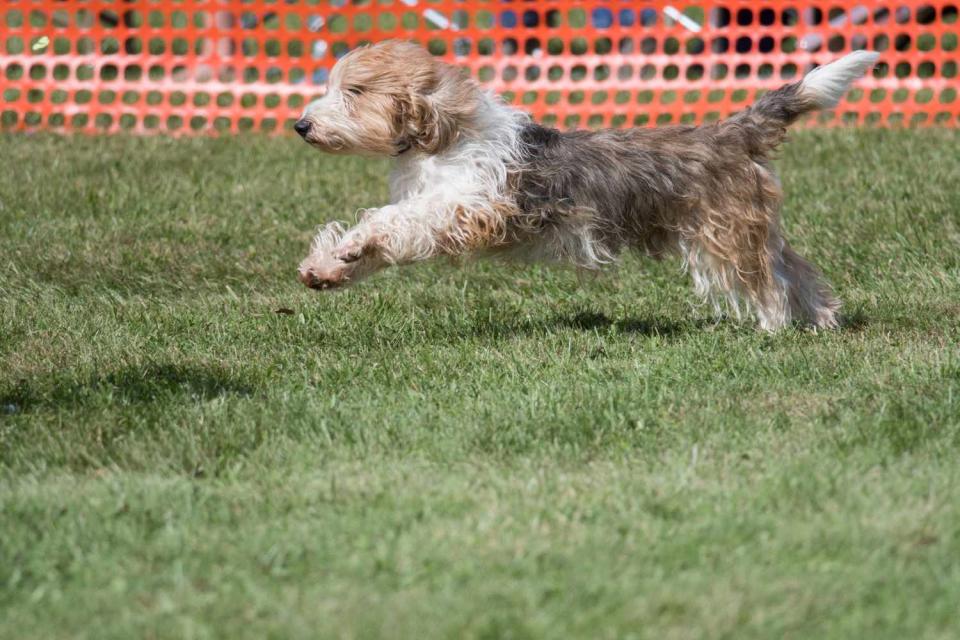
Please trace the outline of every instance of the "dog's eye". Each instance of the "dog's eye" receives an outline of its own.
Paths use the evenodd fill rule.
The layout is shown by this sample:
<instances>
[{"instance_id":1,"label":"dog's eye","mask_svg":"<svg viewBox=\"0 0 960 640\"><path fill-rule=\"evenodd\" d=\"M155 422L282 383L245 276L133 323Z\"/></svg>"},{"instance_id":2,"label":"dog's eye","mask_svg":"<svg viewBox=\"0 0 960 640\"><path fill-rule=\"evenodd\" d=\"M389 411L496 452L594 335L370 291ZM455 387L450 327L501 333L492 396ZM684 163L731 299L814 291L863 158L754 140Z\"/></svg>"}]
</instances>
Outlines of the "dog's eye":
<instances>
[{"instance_id":1,"label":"dog's eye","mask_svg":"<svg viewBox=\"0 0 960 640\"><path fill-rule=\"evenodd\" d=\"M356 97L361 95L362 91L359 87L345 87L341 89L343 93L352 97Z\"/></svg>"}]
</instances>

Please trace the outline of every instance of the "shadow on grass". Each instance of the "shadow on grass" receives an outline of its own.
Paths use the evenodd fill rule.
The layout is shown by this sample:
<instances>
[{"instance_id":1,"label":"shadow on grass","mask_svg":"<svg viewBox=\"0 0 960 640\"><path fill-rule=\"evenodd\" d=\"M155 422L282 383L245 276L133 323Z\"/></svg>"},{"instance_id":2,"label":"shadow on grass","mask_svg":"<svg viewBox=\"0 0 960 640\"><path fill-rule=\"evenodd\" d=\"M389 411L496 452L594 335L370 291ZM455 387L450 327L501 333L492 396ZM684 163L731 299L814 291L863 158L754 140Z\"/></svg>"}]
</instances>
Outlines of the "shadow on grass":
<instances>
[{"instance_id":1,"label":"shadow on grass","mask_svg":"<svg viewBox=\"0 0 960 640\"><path fill-rule=\"evenodd\" d=\"M128 367L103 375L95 375L83 381L71 380L62 375L52 374L47 376L21 380L11 388L0 390L0 413L8 415L46 409L73 409L96 405L141 405L177 399L181 400L203 401L224 396L251 396L256 387L248 381L215 367L174 364L152 364L141 367Z\"/></svg>"},{"instance_id":2,"label":"shadow on grass","mask_svg":"<svg viewBox=\"0 0 960 640\"><path fill-rule=\"evenodd\" d=\"M557 330L570 329L589 332L596 331L613 331L623 334L630 334L651 337L674 337L700 330L713 324L708 319L694 319L684 322L677 322L661 319L636 317L613 320L601 312L581 311L570 315L557 315L541 319L532 319L509 322L485 322L476 326L474 331L478 335L500 337L519 335L532 335L553 332Z\"/></svg>"},{"instance_id":3,"label":"shadow on grass","mask_svg":"<svg viewBox=\"0 0 960 640\"><path fill-rule=\"evenodd\" d=\"M854 310L849 312L841 312L840 317L840 331L844 332L857 333L863 331L869 324L869 320L866 314L861 310Z\"/></svg>"},{"instance_id":4,"label":"shadow on grass","mask_svg":"<svg viewBox=\"0 0 960 640\"><path fill-rule=\"evenodd\" d=\"M557 330L570 329L590 332L595 331L612 332L650 337L673 338L710 329L719 324L741 329L756 329L753 321L750 317L741 322L724 316L720 318L693 318L680 322L656 318L629 317L613 321L603 313L588 311L580 311L571 315L557 315L541 319L531 319L502 322L485 322L475 327L475 335L500 337L551 333ZM841 315L839 331L845 333L857 333L866 329L870 322L867 316L861 310ZM803 329L801 325L795 323L794 328Z\"/></svg>"},{"instance_id":5,"label":"shadow on grass","mask_svg":"<svg viewBox=\"0 0 960 640\"><path fill-rule=\"evenodd\" d=\"M668 320L645 318L628 318L614 321L609 319L605 314L592 312L580 312L569 318L558 317L553 320L556 325L588 331L613 329L621 333L664 337L680 335L695 329L701 329L709 323L705 320L698 319L683 323L673 322Z\"/></svg>"}]
</instances>

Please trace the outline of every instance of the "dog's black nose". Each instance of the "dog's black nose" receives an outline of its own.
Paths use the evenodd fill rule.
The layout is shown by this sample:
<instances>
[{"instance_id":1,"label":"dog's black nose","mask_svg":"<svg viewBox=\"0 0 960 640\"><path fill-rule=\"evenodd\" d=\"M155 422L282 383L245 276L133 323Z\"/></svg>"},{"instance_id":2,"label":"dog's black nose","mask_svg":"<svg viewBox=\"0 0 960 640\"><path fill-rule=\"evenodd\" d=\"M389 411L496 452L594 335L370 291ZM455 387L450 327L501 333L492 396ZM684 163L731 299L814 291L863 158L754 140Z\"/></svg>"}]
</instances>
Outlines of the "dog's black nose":
<instances>
[{"instance_id":1,"label":"dog's black nose","mask_svg":"<svg viewBox=\"0 0 960 640\"><path fill-rule=\"evenodd\" d=\"M294 125L294 129L301 137L305 137L311 128L311 124L305 119L299 119Z\"/></svg>"}]
</instances>

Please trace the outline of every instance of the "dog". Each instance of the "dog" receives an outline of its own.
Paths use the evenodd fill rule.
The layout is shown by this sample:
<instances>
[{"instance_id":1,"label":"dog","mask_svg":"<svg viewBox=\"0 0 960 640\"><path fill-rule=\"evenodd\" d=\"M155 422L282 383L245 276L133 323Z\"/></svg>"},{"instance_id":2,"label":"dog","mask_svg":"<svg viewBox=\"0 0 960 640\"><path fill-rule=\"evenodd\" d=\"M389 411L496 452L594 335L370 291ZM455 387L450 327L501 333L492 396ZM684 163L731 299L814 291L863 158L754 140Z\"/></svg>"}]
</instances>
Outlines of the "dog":
<instances>
[{"instance_id":1,"label":"dog","mask_svg":"<svg viewBox=\"0 0 960 640\"><path fill-rule=\"evenodd\" d=\"M699 294L719 307L725 299L738 318L742 310L754 314L761 329L773 332L794 322L818 328L837 327L839 302L817 268L794 251L783 236L780 221L782 190L770 158L785 138L788 125L807 113L836 106L853 81L865 74L879 58L876 52L857 51L810 72L800 81L766 93L747 109L713 125L564 132L538 125L525 113L509 106L460 72L411 42L389 41L352 50L333 66L325 95L309 104L293 128L308 144L328 153L393 157L396 163L390 177L390 205L362 211L354 228L332 222L319 231L299 269L299 280L313 289L332 289L352 284L385 267L472 253L489 253L567 262L589 270L613 263L625 249L635 249L655 258L681 255Z\"/></svg>"}]
</instances>

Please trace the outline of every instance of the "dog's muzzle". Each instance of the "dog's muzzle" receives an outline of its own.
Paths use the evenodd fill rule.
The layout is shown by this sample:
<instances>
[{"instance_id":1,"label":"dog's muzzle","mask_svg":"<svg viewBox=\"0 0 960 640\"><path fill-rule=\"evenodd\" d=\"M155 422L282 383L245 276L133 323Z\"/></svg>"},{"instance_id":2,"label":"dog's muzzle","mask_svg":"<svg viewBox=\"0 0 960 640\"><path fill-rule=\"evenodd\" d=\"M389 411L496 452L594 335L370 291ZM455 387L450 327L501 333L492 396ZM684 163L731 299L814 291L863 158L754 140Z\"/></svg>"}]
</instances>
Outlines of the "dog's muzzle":
<instances>
[{"instance_id":1,"label":"dog's muzzle","mask_svg":"<svg viewBox=\"0 0 960 640\"><path fill-rule=\"evenodd\" d=\"M311 128L311 123L305 119L300 119L294 124L293 128L300 136L305 138L309 132Z\"/></svg>"}]
</instances>

